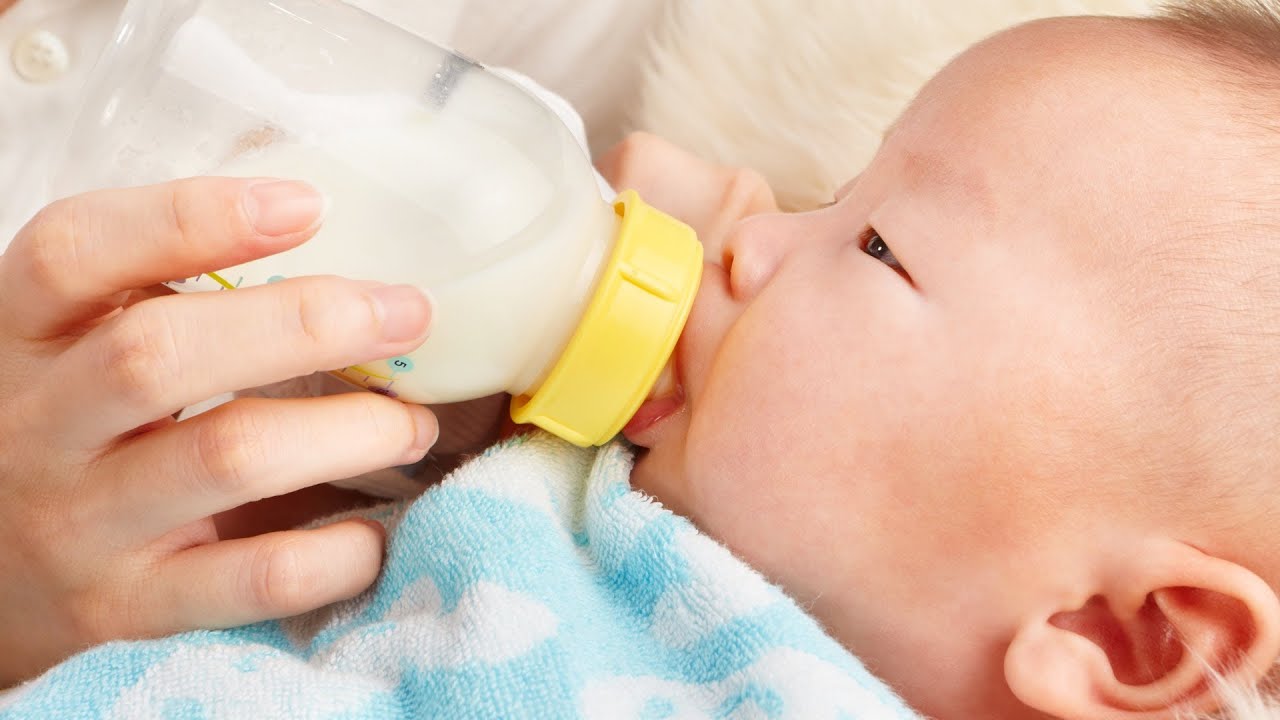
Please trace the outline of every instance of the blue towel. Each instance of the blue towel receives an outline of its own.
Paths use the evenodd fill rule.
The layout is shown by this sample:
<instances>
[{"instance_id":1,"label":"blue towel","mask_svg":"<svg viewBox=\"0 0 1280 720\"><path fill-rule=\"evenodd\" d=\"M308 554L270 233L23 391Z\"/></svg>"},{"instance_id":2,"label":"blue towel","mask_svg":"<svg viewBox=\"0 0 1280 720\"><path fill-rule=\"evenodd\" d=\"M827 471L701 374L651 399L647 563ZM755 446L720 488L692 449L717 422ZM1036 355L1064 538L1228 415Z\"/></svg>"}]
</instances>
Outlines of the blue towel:
<instances>
[{"instance_id":1,"label":"blue towel","mask_svg":"<svg viewBox=\"0 0 1280 720\"><path fill-rule=\"evenodd\" d=\"M33 682L1 716L4 720L66 718L154 718L166 720L211 720L215 718L627 718L771 718L899 720L918 717L782 592L688 523L630 488L631 454L623 444L582 450L538 432L498 444L413 502L389 504L368 512L390 531L385 571L373 588L359 597L303 616L223 631L198 631L155 641L110 643L72 658Z\"/></svg>"}]
</instances>

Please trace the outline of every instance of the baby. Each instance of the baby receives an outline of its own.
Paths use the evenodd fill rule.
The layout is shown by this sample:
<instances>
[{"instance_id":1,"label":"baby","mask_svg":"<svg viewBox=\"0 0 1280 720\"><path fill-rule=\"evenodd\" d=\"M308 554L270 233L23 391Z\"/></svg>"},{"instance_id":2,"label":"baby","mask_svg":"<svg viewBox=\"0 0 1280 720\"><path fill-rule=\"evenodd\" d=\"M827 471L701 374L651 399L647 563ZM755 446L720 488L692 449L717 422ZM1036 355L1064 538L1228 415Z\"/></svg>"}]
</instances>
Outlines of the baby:
<instances>
[{"instance_id":1,"label":"baby","mask_svg":"<svg viewBox=\"0 0 1280 720\"><path fill-rule=\"evenodd\" d=\"M932 80L888 133L876 158L824 208L801 214L759 214L702 235L713 264L679 349L682 409L630 438L647 449L631 479L782 586L918 710L940 718L1153 717L1214 705L1213 673L1252 683L1268 671L1280 647L1280 545L1270 481L1280 475L1276 357L1277 292L1268 282L1280 265L1280 174L1271 158L1280 145L1280 4L1226 1L1191 3L1154 20L1069 19L1027 25L973 47ZM689 189L664 183L692 175L651 166L639 154L631 183L677 206Z\"/></svg>"},{"instance_id":2,"label":"baby","mask_svg":"<svg viewBox=\"0 0 1280 720\"><path fill-rule=\"evenodd\" d=\"M1058 19L1017 27L965 52L930 82L887 134L877 157L824 208L796 215L771 212L769 191L752 175L710 166L653 138L637 137L600 162L606 176L695 225L708 251L705 279L676 356L676 386L644 406L626 435L641 451L630 481L774 582L918 712L937 718L1165 718L1218 707L1217 686L1259 684L1280 655L1280 533L1270 481L1280 475L1277 292L1267 284L1280 267L1280 176L1272 158L1280 146L1280 6L1266 0L1204 1L1149 19ZM174 424L144 424L233 382L250 384L264 366L283 376L405 350L423 339L426 303L404 290L341 285L346 311L323 310L304 292L294 340L306 344L306 361L287 360L269 344L234 377L188 367L182 351L157 368L158 341L195 345L199 338L150 332L136 323L175 321L161 309L104 315L129 288L302 243L321 211L300 185L245 186L205 180L184 190L129 191L155 241L114 240L113 216L91 216L91 199L35 224L1 263L5 382L70 365L99 329L130 321L136 343L110 346L130 375L69 379L61 394L5 391L0 572L33 580L0 588L0 606L24 612L60 597L58 623L38 625L4 610L7 680L33 674L85 642L286 615L354 594L372 581L381 530L360 519L293 533L331 533L291 554L244 529L221 536L216 511L306 485L314 466L286 467L273 443L320 445L314 463L328 462L344 428L305 438L290 430L307 403L332 402L388 431L368 438L368 463L414 459L430 445L435 431L427 415L358 396L237 409L245 430L200 444L210 477L160 463L135 476L92 474L121 464L120 452L159 452L139 443L191 442ZM103 592L96 579L121 572L138 584L163 577L176 561L207 575L239 571L230 590L210 581L166 589L163 622L155 622L136 585ZM115 524L121 545L152 538L116 566L88 570L72 561L90 526ZM89 278L52 274L50 258L108 267ZM263 582L302 574L309 590L263 591ZM97 409L60 428L52 424L64 405ZM166 511L138 522L117 509L144 504ZM253 543L262 563L235 560L236 542ZM316 557L344 570L357 554L367 571L325 573ZM214 299L180 298L193 314L214 309ZM161 369L191 385L180 390L150 374ZM239 610L220 591L258 600ZM36 344L70 326L60 345Z\"/></svg>"}]
</instances>

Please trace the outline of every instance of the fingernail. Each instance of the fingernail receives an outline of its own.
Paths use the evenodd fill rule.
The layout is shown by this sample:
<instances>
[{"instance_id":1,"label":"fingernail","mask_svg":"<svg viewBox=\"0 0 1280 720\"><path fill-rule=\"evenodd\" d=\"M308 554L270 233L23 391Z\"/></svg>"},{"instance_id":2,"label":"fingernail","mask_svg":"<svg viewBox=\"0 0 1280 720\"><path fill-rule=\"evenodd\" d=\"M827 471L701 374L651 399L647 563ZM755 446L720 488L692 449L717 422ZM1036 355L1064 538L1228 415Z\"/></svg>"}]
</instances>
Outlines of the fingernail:
<instances>
[{"instance_id":1,"label":"fingernail","mask_svg":"<svg viewBox=\"0 0 1280 720\"><path fill-rule=\"evenodd\" d=\"M423 337L429 328L431 317L431 302L426 293L417 287L410 285L389 285L370 290L368 294L375 306L380 322L383 342L394 343L405 342Z\"/></svg>"},{"instance_id":2,"label":"fingernail","mask_svg":"<svg viewBox=\"0 0 1280 720\"><path fill-rule=\"evenodd\" d=\"M248 186L243 199L244 209L249 221L256 231L265 236L280 236L305 231L316 225L324 214L327 204L326 198L310 184L296 181L259 181Z\"/></svg>"},{"instance_id":3,"label":"fingernail","mask_svg":"<svg viewBox=\"0 0 1280 720\"><path fill-rule=\"evenodd\" d=\"M439 426L433 414L423 406L412 406L411 411L415 425L415 438L412 453L415 462L434 446L439 436Z\"/></svg>"}]
</instances>

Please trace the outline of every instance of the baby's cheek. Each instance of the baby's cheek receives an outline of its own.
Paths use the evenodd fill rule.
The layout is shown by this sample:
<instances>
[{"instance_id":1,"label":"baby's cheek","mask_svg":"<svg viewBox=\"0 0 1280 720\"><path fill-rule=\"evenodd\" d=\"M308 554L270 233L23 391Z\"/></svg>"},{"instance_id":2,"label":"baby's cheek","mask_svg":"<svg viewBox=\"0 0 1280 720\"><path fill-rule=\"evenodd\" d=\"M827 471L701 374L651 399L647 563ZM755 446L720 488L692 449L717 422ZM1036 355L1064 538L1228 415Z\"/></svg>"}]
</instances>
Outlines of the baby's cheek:
<instances>
[{"instance_id":1,"label":"baby's cheek","mask_svg":"<svg viewBox=\"0 0 1280 720\"><path fill-rule=\"evenodd\" d=\"M715 530L729 537L745 533L758 534L761 524L778 525L780 520L791 520L798 512L795 507L806 503L796 496L803 491L805 482L796 482L796 472L813 464L814 457L806 457L811 451L813 412L822 413L821 409L798 398L799 389L791 384L791 378L761 362L759 375L743 373L724 379L713 378L692 412L687 437L686 458L694 502Z\"/></svg>"},{"instance_id":2,"label":"baby's cheek","mask_svg":"<svg viewBox=\"0 0 1280 720\"><path fill-rule=\"evenodd\" d=\"M733 553L802 602L812 600L840 561L830 550L844 541L832 531L847 532L849 504L829 493L829 479L814 475L815 465L786 446L794 440L778 430L778 424L791 422L786 417L767 422L747 410L748 402L740 412L695 429L690 435L692 492L697 510L695 520L701 530L730 549Z\"/></svg>"}]
</instances>

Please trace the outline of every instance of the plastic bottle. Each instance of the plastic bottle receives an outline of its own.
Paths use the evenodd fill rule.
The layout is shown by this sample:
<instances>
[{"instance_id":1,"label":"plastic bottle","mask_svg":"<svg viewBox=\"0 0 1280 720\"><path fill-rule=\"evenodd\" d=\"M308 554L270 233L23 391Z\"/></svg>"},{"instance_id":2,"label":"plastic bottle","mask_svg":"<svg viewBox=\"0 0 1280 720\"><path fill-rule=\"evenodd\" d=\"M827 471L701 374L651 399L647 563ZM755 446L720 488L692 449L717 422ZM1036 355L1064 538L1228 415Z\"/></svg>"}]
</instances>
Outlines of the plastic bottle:
<instances>
[{"instance_id":1,"label":"plastic bottle","mask_svg":"<svg viewBox=\"0 0 1280 720\"><path fill-rule=\"evenodd\" d=\"M325 222L315 238L286 253L168 283L178 291L228 291L297 276L328 274L421 286L434 298L433 329L425 345L407 355L334 370L340 377L372 390L420 404L451 402L508 392L515 421L534 423L580 446L603 443L618 432L643 401L674 348L700 281L702 250L690 228L644 204L633 191L606 202L585 150L557 114L515 82L337 0L131 0L95 73L53 189L57 195L199 175L300 178L317 186L330 200Z\"/></svg>"}]
</instances>

